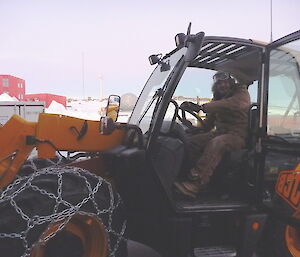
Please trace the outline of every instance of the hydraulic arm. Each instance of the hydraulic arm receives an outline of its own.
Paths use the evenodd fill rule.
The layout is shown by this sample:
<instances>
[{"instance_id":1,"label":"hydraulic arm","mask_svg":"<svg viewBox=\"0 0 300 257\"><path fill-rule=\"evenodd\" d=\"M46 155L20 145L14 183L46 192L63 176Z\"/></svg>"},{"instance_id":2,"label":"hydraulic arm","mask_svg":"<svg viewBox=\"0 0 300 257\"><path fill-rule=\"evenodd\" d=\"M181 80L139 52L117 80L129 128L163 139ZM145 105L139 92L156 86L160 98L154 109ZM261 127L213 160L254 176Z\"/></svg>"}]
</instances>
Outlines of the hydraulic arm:
<instances>
[{"instance_id":1,"label":"hydraulic arm","mask_svg":"<svg viewBox=\"0 0 300 257\"><path fill-rule=\"evenodd\" d=\"M36 146L38 153L38 158L54 158L57 151L73 151L100 152L108 149L120 144L123 138L124 132L121 130L115 130L111 135L102 135L99 131L100 121L95 121L85 120L67 116L54 114L40 114L38 122L28 122L15 114L4 126L0 127L0 188L4 188L14 179L20 168Z\"/></svg>"}]
</instances>

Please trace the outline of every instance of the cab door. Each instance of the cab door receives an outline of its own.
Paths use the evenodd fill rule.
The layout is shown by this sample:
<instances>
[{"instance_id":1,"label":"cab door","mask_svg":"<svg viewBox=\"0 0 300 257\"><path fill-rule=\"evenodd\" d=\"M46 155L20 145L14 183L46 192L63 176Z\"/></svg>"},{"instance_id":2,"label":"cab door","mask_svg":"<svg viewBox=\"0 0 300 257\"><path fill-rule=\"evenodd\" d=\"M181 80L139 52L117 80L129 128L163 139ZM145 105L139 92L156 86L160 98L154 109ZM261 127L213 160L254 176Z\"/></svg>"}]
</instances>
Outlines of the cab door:
<instances>
[{"instance_id":1,"label":"cab door","mask_svg":"<svg viewBox=\"0 0 300 257\"><path fill-rule=\"evenodd\" d=\"M268 247L268 256L278 256L291 257L300 256L300 239L299 235L300 213L300 68L300 30L275 41L266 46L265 61L263 64L263 82L261 90L263 92L260 103L262 110L260 118L260 124L262 139L262 157L263 163L261 170L263 184L261 194L263 204L269 212L270 217L266 235L268 243L272 242Z\"/></svg>"}]
</instances>

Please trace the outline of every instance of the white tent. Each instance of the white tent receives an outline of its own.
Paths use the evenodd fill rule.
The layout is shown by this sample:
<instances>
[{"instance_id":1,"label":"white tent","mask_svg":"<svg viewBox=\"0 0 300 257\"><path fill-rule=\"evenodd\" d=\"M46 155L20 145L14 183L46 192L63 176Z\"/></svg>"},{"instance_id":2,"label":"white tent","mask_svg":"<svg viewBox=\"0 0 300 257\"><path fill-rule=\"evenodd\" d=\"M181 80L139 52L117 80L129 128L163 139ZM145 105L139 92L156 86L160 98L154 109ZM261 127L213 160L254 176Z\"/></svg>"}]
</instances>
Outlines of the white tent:
<instances>
[{"instance_id":1,"label":"white tent","mask_svg":"<svg viewBox=\"0 0 300 257\"><path fill-rule=\"evenodd\" d=\"M52 100L52 101L48 108L47 107L45 111L46 113L59 114L66 114L66 109L63 105L59 103L54 100Z\"/></svg>"},{"instance_id":2,"label":"white tent","mask_svg":"<svg viewBox=\"0 0 300 257\"><path fill-rule=\"evenodd\" d=\"M9 96L7 93L2 93L0 96L0 101L18 101L18 99L14 97Z\"/></svg>"}]
</instances>

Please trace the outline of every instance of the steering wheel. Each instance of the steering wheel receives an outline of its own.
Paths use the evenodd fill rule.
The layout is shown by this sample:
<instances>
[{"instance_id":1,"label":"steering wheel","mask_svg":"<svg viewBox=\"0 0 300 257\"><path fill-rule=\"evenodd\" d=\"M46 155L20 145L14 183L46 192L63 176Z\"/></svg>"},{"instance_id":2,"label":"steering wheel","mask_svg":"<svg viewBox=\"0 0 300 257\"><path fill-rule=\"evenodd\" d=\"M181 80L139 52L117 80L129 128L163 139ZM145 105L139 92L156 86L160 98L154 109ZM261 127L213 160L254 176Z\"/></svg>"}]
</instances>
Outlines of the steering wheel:
<instances>
[{"instance_id":1,"label":"steering wheel","mask_svg":"<svg viewBox=\"0 0 300 257\"><path fill-rule=\"evenodd\" d=\"M181 118L179 114L177 114L177 117L182 123L184 125L190 129L194 129L199 127L194 126L189 120L187 120L186 116L186 112L190 114L198 120L201 124L201 126L204 126L204 123L201 117L196 113L190 110L183 108L182 107L182 103L179 107L179 108L181 111Z\"/></svg>"}]
</instances>

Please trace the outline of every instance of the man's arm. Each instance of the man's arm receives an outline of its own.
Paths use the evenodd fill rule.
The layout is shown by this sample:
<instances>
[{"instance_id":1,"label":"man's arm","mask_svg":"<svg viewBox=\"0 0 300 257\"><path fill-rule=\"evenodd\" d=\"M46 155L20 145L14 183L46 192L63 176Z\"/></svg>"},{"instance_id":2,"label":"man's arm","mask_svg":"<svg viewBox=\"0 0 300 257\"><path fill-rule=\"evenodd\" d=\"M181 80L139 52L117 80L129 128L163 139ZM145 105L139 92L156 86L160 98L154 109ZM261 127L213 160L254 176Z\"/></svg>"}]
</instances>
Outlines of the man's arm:
<instances>
[{"instance_id":1,"label":"man's arm","mask_svg":"<svg viewBox=\"0 0 300 257\"><path fill-rule=\"evenodd\" d=\"M242 109L248 107L250 104L250 96L247 89L244 87L242 87L236 91L233 96L223 99L216 101L212 101L201 106L201 109L205 112L210 113L217 112L221 110L233 110Z\"/></svg>"}]
</instances>

